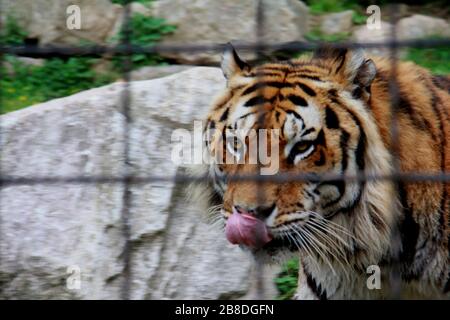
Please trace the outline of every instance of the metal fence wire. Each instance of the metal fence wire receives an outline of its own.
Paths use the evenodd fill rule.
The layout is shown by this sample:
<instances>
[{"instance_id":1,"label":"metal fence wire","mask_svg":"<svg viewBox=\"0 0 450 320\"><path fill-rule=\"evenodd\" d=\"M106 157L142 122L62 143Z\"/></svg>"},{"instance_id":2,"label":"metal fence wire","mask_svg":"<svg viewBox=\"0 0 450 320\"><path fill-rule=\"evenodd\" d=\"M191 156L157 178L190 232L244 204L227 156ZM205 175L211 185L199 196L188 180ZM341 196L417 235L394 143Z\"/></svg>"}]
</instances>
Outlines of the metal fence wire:
<instances>
[{"instance_id":1,"label":"metal fence wire","mask_svg":"<svg viewBox=\"0 0 450 320\"><path fill-rule=\"evenodd\" d=\"M131 268L130 209L133 204L129 186L158 182L175 183L204 182L209 176L194 176L179 174L171 177L154 175L138 176L129 172L129 145L130 141L129 128L131 122L130 105L131 100L129 85L133 54L160 54L170 52L198 52L219 53L223 51L224 44L213 43L209 44L194 44L172 45L157 44L149 46L139 46L131 44L132 27L130 20L130 6L125 6L121 43L114 45L64 46L39 46L35 45L13 46L0 44L0 63L2 63L5 55L31 56L45 58L57 57L90 56L96 57L106 54L124 56L122 71L122 75L125 82L122 94L122 112L124 116L124 143L123 154L125 173L120 176L81 176L47 177L43 176L23 177L10 176L6 173L0 172L0 189L9 186L51 184L55 185L76 184L123 184L122 207L122 228L125 244L123 255L124 271L123 283L121 289L121 298L126 299L131 299ZM390 19L393 26L389 41L377 42L336 42L327 45L336 48L345 48L349 49L364 48L389 48L392 67L389 82L389 92L391 100L391 132L394 148L390 150L394 160L392 173L383 175L369 175L363 172L353 175L326 173L319 175L313 174L287 174L279 173L273 176L257 175L230 176L226 179L238 181L277 182L302 181L354 181L390 180L396 183L405 182L425 182L450 183L450 173L446 172L435 174L416 172L404 173L400 171L398 156L399 131L397 127L396 111L398 107L397 66L397 55L399 48L428 48L450 46L450 38L397 41L397 5L390 5ZM257 0L256 29L257 41L253 43L239 43L234 46L240 51L253 51L257 57L262 58L262 53L268 50L274 51L279 50L290 52L297 52L313 50L321 46L322 42L314 42L296 41L285 43L264 43L265 13L264 0ZM257 298L265 297L262 278L262 267L257 265ZM393 288L399 287L399 274L394 273L390 280ZM260 200L264 197L263 190L258 190ZM400 297L400 291L392 293L394 297ZM2 104L0 99L0 112Z\"/></svg>"}]
</instances>

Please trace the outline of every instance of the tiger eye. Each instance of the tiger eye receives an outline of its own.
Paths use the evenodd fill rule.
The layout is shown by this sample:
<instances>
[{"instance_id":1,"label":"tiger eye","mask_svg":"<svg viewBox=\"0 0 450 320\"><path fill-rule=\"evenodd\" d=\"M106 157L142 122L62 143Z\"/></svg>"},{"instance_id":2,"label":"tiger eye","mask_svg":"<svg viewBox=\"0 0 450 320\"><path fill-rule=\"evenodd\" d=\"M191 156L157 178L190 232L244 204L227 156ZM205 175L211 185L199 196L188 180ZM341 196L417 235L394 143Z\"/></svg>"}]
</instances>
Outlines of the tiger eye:
<instances>
[{"instance_id":1,"label":"tiger eye","mask_svg":"<svg viewBox=\"0 0 450 320\"><path fill-rule=\"evenodd\" d=\"M311 142L307 141L303 141L305 142L298 143L296 146L296 151L299 152L304 152L311 146Z\"/></svg>"}]
</instances>

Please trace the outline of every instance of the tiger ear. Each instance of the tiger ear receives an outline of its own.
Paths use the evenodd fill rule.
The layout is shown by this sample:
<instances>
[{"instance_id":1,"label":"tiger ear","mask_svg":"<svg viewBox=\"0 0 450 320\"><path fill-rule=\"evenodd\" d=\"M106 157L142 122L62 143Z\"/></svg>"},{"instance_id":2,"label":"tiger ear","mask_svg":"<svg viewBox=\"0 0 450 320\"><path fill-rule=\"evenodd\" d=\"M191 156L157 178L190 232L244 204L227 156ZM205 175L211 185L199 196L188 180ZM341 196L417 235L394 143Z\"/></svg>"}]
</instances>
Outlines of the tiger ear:
<instances>
[{"instance_id":1,"label":"tiger ear","mask_svg":"<svg viewBox=\"0 0 450 320\"><path fill-rule=\"evenodd\" d=\"M341 49L325 47L320 49L314 54L315 59L319 59L331 61L333 73L343 82L346 87L350 89L353 93L355 89L358 92L364 89L368 92L371 84L377 73L376 67L373 61L365 58L363 50L359 49L350 51L346 49Z\"/></svg>"},{"instance_id":2,"label":"tiger ear","mask_svg":"<svg viewBox=\"0 0 450 320\"><path fill-rule=\"evenodd\" d=\"M246 70L250 70L250 65L241 59L234 48L231 43L227 43L224 51L222 57L221 67L224 75L226 79L230 79L234 75L238 74Z\"/></svg>"},{"instance_id":3,"label":"tiger ear","mask_svg":"<svg viewBox=\"0 0 450 320\"><path fill-rule=\"evenodd\" d=\"M349 51L346 56L345 70L344 70L347 81L351 84L357 85L361 88L368 88L371 84L376 75L377 71L374 62L370 59L365 58L363 50L359 49L357 50Z\"/></svg>"}]
</instances>

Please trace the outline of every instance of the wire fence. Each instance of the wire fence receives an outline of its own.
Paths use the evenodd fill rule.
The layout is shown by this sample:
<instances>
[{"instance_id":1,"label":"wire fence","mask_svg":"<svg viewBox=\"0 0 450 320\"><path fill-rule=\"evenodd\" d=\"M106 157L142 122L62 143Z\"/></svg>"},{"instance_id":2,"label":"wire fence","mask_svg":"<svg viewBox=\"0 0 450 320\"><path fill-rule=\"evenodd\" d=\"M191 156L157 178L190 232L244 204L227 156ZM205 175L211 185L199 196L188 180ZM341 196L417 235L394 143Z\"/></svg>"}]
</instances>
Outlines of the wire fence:
<instances>
[{"instance_id":1,"label":"wire fence","mask_svg":"<svg viewBox=\"0 0 450 320\"><path fill-rule=\"evenodd\" d=\"M123 184L123 189L121 218L123 236L126 240L123 254L124 272L124 280L121 291L121 298L130 300L131 294L131 270L130 209L133 205L130 189L131 185L140 185L155 182L177 183L202 182L211 178L207 176L196 176L177 174L171 177L154 175L138 176L131 173L130 166L129 143L130 143L129 128L131 122L130 105L131 100L129 85L133 54L160 54L178 52L187 52L192 53L199 52L218 53L223 51L225 45L221 43L172 45L158 44L147 46L139 46L131 44L132 27L130 21L130 7L126 5L122 30L123 36L120 43L116 45L63 46L39 46L35 45L19 46L0 45L0 63L5 55L32 56L41 58L83 56L121 55L125 57L122 69L122 77L125 83L122 93L122 112L125 119L123 123L124 133L124 145L123 154L125 173L120 176L71 176L57 177L39 176L21 177L11 176L4 172L0 172L0 187L23 185L51 184L55 185L74 184ZM394 142L391 152L393 159L393 170L390 174L378 175L370 175L364 172L358 172L353 175L329 173L319 174L290 174L279 173L270 176L262 175L238 175L226 177L230 181L243 181L274 182L279 183L297 181L345 181L352 182L380 180L390 180L396 183L403 182L417 182L450 183L450 173L444 172L439 173L419 172L401 172L398 158L399 134L396 117L398 106L399 95L397 81L397 70L398 50L402 48L427 48L446 47L450 46L450 38L440 39L421 39L397 41L397 23L396 6L391 4L390 17L393 26L389 41L377 42L354 42L348 41L328 43L330 47L351 49L362 48L389 48L392 67L389 82L389 91L391 103L391 135ZM314 42L296 41L285 43L264 43L264 1L258 0L256 20L256 27L257 41L253 43L243 42L234 45L237 50L254 52L260 61L263 53L267 51L278 51L297 52L313 50L322 46L323 42ZM264 296L264 289L262 285L262 269L257 266L258 290L258 299ZM399 274L394 273L391 278L393 288L399 286ZM263 190L258 190L260 200L264 197ZM394 297L400 297L400 291L392 293Z\"/></svg>"}]
</instances>

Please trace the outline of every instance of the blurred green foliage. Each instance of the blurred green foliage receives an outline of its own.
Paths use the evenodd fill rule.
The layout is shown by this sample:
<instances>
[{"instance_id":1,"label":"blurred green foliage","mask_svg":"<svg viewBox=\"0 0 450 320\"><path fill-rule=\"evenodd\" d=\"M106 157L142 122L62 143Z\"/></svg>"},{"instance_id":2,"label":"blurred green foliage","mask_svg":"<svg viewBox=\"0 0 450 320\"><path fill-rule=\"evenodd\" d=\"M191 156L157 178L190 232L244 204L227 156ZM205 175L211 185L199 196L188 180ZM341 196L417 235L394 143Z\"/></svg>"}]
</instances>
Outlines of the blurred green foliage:
<instances>
[{"instance_id":1,"label":"blurred green foliage","mask_svg":"<svg viewBox=\"0 0 450 320\"><path fill-rule=\"evenodd\" d=\"M312 14L318 15L330 13L339 12L347 10L354 10L352 20L354 24L365 24L367 17L365 14L365 9L357 1L349 0L340 1L332 0L309 0L305 2L308 4L308 5Z\"/></svg>"},{"instance_id":2,"label":"blurred green foliage","mask_svg":"<svg viewBox=\"0 0 450 320\"><path fill-rule=\"evenodd\" d=\"M80 91L107 84L115 80L109 75L98 75L92 68L96 60L92 58L78 57L73 57L66 60L55 58L46 60L43 66L24 65L15 57L6 55L5 60L10 67L2 66L1 71L2 77L0 81L2 100L1 113L4 113L20 109L27 106L56 98L70 95Z\"/></svg>"},{"instance_id":3,"label":"blurred green foliage","mask_svg":"<svg viewBox=\"0 0 450 320\"><path fill-rule=\"evenodd\" d=\"M130 20L131 36L130 43L133 45L149 46L161 40L164 36L174 32L176 30L176 26L167 24L163 18L150 17L140 14L135 14ZM156 65L164 63L164 59L156 54L132 54L132 64L133 68L138 68L147 65ZM115 68L120 69L123 64L125 57L117 56L113 58ZM123 29L114 40L122 40L125 34Z\"/></svg>"},{"instance_id":4,"label":"blurred green foliage","mask_svg":"<svg viewBox=\"0 0 450 320\"><path fill-rule=\"evenodd\" d=\"M287 300L292 298L297 288L297 284L299 267L299 260L296 258L290 260L283 266L282 270L278 276L275 280L276 286L279 292L277 299L283 300Z\"/></svg>"},{"instance_id":5,"label":"blurred green foliage","mask_svg":"<svg viewBox=\"0 0 450 320\"><path fill-rule=\"evenodd\" d=\"M322 14L327 13L338 12L350 9L353 9L358 6L357 1L345 0L341 1L331 0L307 0L306 2L309 7L312 14Z\"/></svg>"},{"instance_id":6,"label":"blurred green foliage","mask_svg":"<svg viewBox=\"0 0 450 320\"><path fill-rule=\"evenodd\" d=\"M341 41L345 40L349 38L351 34L347 32L331 34L325 34L321 32L318 28L316 28L305 34L305 38L310 41L321 41L332 42Z\"/></svg>"},{"instance_id":7,"label":"blurred green foliage","mask_svg":"<svg viewBox=\"0 0 450 320\"><path fill-rule=\"evenodd\" d=\"M21 28L17 22L16 18L12 16L7 16L4 26L0 30L0 44L9 45L19 45L23 44L24 40L27 36L27 33Z\"/></svg>"},{"instance_id":8,"label":"blurred green foliage","mask_svg":"<svg viewBox=\"0 0 450 320\"><path fill-rule=\"evenodd\" d=\"M1 77L0 82L1 103L0 108L0 114L20 109L27 106L76 93L80 91L104 85L112 82L118 78L124 60L124 56L114 56L110 59L112 63L110 69L100 74L95 71L95 67L101 60L97 58L85 57L72 57L68 59L53 58L45 60L44 66L26 65L14 56L5 55L0 70ZM135 14L130 19L132 30L131 43L137 45L151 45L162 39L162 37L174 31L175 27L165 23L164 19L144 16L140 14ZM0 35L0 43L7 45L23 45L27 36L26 32L21 28L14 17L7 17L3 31ZM131 56L134 69L145 65L154 65L163 64L164 60L156 54L135 54ZM120 40L123 35L122 31L115 40Z\"/></svg>"},{"instance_id":9,"label":"blurred green foliage","mask_svg":"<svg viewBox=\"0 0 450 320\"><path fill-rule=\"evenodd\" d=\"M404 60L409 60L414 62L426 68L430 69L433 73L443 75L450 75L450 47L437 47L435 48L410 48Z\"/></svg>"}]
</instances>

